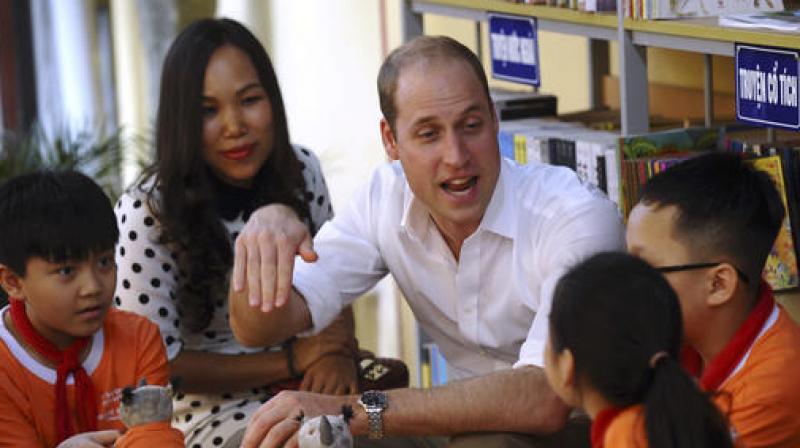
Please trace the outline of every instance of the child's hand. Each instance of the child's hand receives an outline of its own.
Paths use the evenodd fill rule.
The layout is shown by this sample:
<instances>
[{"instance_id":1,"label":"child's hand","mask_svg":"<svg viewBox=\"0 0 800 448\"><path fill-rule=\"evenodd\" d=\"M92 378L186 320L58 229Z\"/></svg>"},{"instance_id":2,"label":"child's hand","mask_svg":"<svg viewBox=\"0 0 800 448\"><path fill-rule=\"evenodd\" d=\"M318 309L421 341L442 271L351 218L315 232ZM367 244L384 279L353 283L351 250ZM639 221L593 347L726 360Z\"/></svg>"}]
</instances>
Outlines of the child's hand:
<instances>
[{"instance_id":1,"label":"child's hand","mask_svg":"<svg viewBox=\"0 0 800 448\"><path fill-rule=\"evenodd\" d=\"M59 444L57 448L104 448L113 446L114 442L120 437L120 432L116 430L102 430L104 431L86 432L75 435L65 440Z\"/></svg>"}]
</instances>

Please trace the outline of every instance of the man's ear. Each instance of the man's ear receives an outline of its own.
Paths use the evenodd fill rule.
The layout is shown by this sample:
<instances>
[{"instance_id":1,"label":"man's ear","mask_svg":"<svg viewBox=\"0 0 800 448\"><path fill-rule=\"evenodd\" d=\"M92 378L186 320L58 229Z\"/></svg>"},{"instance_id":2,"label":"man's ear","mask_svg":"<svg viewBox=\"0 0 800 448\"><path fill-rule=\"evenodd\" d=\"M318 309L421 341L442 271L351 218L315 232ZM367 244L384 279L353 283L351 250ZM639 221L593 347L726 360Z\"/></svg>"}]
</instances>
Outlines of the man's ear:
<instances>
[{"instance_id":1,"label":"man's ear","mask_svg":"<svg viewBox=\"0 0 800 448\"><path fill-rule=\"evenodd\" d=\"M381 136L385 151L388 157L392 160L398 160L399 158L396 139L393 131L390 125L383 117L380 121L380 130Z\"/></svg>"},{"instance_id":2,"label":"man's ear","mask_svg":"<svg viewBox=\"0 0 800 448\"><path fill-rule=\"evenodd\" d=\"M9 297L23 298L24 297L22 285L22 278L6 265L0 263L0 285L5 290Z\"/></svg>"},{"instance_id":3,"label":"man's ear","mask_svg":"<svg viewBox=\"0 0 800 448\"><path fill-rule=\"evenodd\" d=\"M729 302L734 295L738 286L742 280L740 278L735 268L730 263L723 263L709 270L709 274L706 278L708 295L707 293L707 306L714 307L721 306Z\"/></svg>"}]
</instances>

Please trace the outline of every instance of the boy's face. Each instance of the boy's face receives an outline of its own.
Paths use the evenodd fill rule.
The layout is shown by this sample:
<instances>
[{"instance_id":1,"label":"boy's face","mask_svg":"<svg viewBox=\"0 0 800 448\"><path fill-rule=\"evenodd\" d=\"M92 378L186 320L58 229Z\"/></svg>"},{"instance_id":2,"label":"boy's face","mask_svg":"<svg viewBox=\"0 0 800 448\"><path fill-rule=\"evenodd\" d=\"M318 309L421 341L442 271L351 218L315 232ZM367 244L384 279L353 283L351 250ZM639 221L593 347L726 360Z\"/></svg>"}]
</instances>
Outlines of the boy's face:
<instances>
[{"instance_id":1,"label":"boy's face","mask_svg":"<svg viewBox=\"0 0 800 448\"><path fill-rule=\"evenodd\" d=\"M28 317L35 329L44 337L62 349L69 345L77 338L89 336L99 330L110 307L116 284L116 268L113 249L100 253L92 254L85 260L54 263L40 257L31 257L26 264L26 275L21 278L3 266L2 278L4 286L11 296L22 299L25 303Z\"/></svg>"},{"instance_id":2,"label":"boy's face","mask_svg":"<svg viewBox=\"0 0 800 448\"><path fill-rule=\"evenodd\" d=\"M639 202L633 209L628 219L626 239L628 252L643 259L655 268L704 262L714 260L698 260L693 258L686 245L676 239L673 230L678 211L675 206L646 205ZM697 342L702 340L704 325L710 308L707 304L708 296L706 286L709 269L696 269L683 271L664 273L665 278L675 291L679 299L682 311L686 341L691 345L696 346Z\"/></svg>"}]
</instances>

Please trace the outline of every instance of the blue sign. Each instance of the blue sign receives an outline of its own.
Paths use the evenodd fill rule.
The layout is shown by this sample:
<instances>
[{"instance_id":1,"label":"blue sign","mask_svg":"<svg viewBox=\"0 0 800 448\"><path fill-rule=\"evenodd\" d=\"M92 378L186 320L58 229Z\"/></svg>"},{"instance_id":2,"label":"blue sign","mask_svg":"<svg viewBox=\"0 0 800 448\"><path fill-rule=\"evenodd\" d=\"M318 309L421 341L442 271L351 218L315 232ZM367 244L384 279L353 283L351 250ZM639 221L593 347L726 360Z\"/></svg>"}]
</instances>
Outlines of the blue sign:
<instances>
[{"instance_id":1,"label":"blue sign","mask_svg":"<svg viewBox=\"0 0 800 448\"><path fill-rule=\"evenodd\" d=\"M738 120L757 125L780 127L795 130L800 130L800 107L798 103L798 75L800 64L800 50L764 47L737 44L735 48L736 88L736 111Z\"/></svg>"},{"instance_id":2,"label":"blue sign","mask_svg":"<svg viewBox=\"0 0 800 448\"><path fill-rule=\"evenodd\" d=\"M497 14L489 14L490 47L492 63L492 74L494 78L540 86L540 76L538 52L538 40L536 19L531 17L520 17Z\"/></svg>"}]
</instances>

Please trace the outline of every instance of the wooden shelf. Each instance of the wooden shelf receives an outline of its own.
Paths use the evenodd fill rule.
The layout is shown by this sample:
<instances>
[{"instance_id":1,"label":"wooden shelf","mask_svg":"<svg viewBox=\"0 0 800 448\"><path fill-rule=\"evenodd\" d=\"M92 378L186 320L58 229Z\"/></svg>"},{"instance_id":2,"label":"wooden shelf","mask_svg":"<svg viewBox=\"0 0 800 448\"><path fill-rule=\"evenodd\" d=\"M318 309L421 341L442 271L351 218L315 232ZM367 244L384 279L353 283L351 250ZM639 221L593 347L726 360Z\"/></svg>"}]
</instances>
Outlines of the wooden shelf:
<instances>
[{"instance_id":1,"label":"wooden shelf","mask_svg":"<svg viewBox=\"0 0 800 448\"><path fill-rule=\"evenodd\" d=\"M733 44L736 42L767 46L794 48L800 47L800 34L768 30L746 29L718 26L716 16L707 18L664 20L642 20L624 19L623 29L634 33L634 43L647 46L654 46L713 54L733 55ZM556 7L520 4L497 0L424 0L412 2L415 12L427 12L485 21L488 12L495 12L535 17L544 22L543 30L570 33L569 25L599 29L595 33L584 31L577 34L617 41L617 35L600 31L617 30L618 20L616 14L590 13Z\"/></svg>"}]
</instances>

